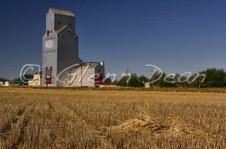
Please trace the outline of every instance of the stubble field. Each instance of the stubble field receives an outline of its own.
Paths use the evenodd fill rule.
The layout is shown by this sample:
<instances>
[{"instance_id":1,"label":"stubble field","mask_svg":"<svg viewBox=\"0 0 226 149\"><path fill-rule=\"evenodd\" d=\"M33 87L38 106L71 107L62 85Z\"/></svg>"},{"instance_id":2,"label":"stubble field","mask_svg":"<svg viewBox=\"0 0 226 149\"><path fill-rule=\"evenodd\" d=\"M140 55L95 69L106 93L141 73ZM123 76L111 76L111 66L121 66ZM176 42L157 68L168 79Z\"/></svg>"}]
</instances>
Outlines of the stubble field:
<instances>
[{"instance_id":1,"label":"stubble field","mask_svg":"<svg viewBox=\"0 0 226 149\"><path fill-rule=\"evenodd\" d=\"M37 149L57 148L61 149L65 148L74 149L92 148L109 149L107 148L128 149L147 148L154 149L161 148L165 149L174 148L205 148L226 148L226 93L203 93L173 92L139 91L118 91L88 90L41 89L23 88L0 88L0 148L3 149L13 148Z\"/></svg>"}]
</instances>

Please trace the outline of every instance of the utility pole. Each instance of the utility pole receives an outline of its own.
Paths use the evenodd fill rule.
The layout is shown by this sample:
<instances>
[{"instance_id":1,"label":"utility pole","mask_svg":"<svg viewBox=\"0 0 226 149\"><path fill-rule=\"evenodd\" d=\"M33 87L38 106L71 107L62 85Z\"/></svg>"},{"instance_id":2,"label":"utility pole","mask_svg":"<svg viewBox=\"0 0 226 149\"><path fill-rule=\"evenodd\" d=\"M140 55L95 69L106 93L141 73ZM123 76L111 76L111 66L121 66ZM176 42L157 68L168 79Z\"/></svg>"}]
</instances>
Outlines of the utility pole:
<instances>
[{"instance_id":1,"label":"utility pole","mask_svg":"<svg viewBox=\"0 0 226 149\"><path fill-rule=\"evenodd\" d=\"M126 74L127 76L130 72L130 69L126 69Z\"/></svg>"}]
</instances>

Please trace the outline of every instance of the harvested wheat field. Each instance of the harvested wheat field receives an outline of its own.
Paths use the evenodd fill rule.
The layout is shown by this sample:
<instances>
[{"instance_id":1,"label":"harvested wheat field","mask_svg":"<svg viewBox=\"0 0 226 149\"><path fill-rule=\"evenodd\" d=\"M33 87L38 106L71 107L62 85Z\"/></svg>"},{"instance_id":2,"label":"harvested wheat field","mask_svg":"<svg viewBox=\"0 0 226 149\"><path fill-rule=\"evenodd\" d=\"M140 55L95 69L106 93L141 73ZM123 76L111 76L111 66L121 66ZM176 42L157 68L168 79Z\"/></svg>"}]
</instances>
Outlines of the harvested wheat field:
<instances>
[{"instance_id":1,"label":"harvested wheat field","mask_svg":"<svg viewBox=\"0 0 226 149\"><path fill-rule=\"evenodd\" d=\"M90 148L109 149L107 148L128 149L141 149L145 148L149 149L192 148L198 149L221 148L226 148L226 93L206 93L166 92L142 91L114 91L92 90L87 89L83 90L47 89L17 88L0 88L0 148L5 149L12 148L37 149L44 149L48 148L55 149L73 148L77 149Z\"/></svg>"}]
</instances>

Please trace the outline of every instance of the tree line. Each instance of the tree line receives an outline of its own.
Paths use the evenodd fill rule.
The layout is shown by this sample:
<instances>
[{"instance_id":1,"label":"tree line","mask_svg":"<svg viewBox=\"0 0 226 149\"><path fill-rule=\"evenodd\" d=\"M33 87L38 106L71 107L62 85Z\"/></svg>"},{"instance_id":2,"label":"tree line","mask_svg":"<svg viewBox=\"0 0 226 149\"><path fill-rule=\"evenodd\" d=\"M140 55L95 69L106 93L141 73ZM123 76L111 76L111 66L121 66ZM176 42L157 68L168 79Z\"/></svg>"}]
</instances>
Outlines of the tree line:
<instances>
[{"instance_id":1,"label":"tree line","mask_svg":"<svg viewBox=\"0 0 226 149\"><path fill-rule=\"evenodd\" d=\"M198 74L193 74L190 76L175 74L174 76L170 76L165 73L159 74L161 73L156 73L151 76L153 77L147 77L143 75L139 76L137 74L133 73L129 75L126 75L119 80L116 80L112 81L111 78L107 78L104 82L106 83L104 84L111 84L119 86L130 87L144 87L146 83L150 82L149 85L153 87L186 87L205 88L222 87L226 87L226 72L222 69L213 68L209 68L209 69L196 73ZM26 82L22 82L20 78L15 79L10 81L10 80L6 79L0 77L0 82L3 82L8 81L13 82L17 84L23 85L27 85L28 80L33 78L33 74L25 74ZM196 75L199 74L198 76Z\"/></svg>"},{"instance_id":2,"label":"tree line","mask_svg":"<svg viewBox=\"0 0 226 149\"><path fill-rule=\"evenodd\" d=\"M113 84L118 86L122 86L127 87L125 86L132 87L144 87L145 83L149 82L150 86L157 87L194 87L203 88L222 87L226 87L226 72L222 69L213 68L209 68L209 69L196 73L198 74L193 74L189 76L184 75L176 74L172 76L168 75L165 73L159 74L161 73L156 73L152 75L153 76L149 78L143 75L139 76L135 73L128 75L125 76L119 80L116 80L112 82L110 78L107 78L105 81L106 84Z\"/></svg>"}]
</instances>

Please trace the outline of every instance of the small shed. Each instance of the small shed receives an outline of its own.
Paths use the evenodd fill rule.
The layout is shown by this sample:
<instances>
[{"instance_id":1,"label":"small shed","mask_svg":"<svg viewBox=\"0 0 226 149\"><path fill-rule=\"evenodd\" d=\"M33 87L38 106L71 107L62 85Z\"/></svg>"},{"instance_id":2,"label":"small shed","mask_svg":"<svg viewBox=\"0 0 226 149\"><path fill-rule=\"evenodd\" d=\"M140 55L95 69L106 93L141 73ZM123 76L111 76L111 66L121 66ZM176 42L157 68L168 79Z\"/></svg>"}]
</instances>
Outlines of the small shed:
<instances>
[{"instance_id":1,"label":"small shed","mask_svg":"<svg viewBox=\"0 0 226 149\"><path fill-rule=\"evenodd\" d=\"M4 86L10 86L10 83L7 81L5 81Z\"/></svg>"}]
</instances>

